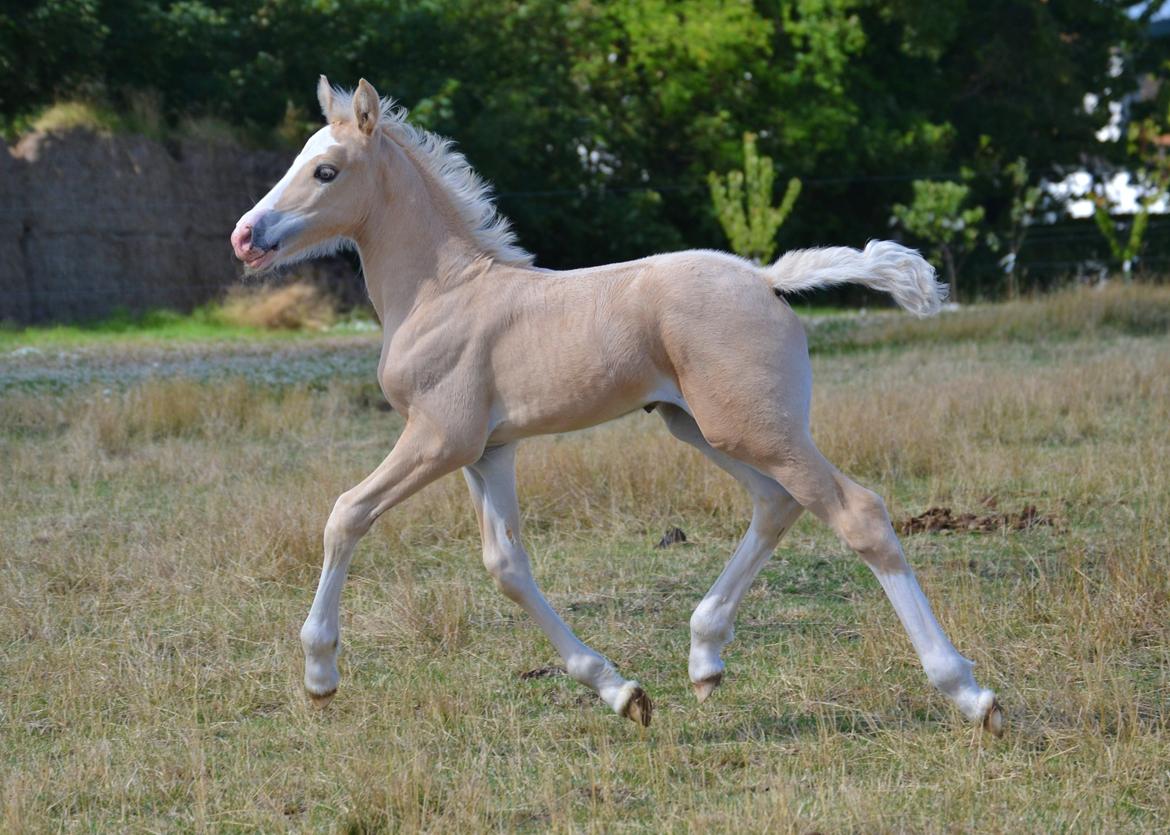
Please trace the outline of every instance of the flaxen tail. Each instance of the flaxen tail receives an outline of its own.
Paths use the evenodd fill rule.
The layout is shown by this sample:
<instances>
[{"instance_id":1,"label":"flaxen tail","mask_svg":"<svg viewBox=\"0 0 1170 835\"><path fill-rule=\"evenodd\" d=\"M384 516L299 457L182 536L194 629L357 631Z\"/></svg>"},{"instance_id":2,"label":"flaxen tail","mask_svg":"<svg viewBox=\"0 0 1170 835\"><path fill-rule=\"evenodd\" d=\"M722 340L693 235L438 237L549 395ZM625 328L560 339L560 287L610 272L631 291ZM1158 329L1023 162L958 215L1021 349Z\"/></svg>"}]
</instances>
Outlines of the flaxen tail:
<instances>
[{"instance_id":1,"label":"flaxen tail","mask_svg":"<svg viewBox=\"0 0 1170 835\"><path fill-rule=\"evenodd\" d=\"M935 281L935 269L916 251L890 241L870 241L863 251L847 247L834 247L793 251L785 254L765 272L773 288L780 292L785 293L844 283L857 283L892 295L900 306L918 316L929 316L938 312L947 294L947 285Z\"/></svg>"}]
</instances>

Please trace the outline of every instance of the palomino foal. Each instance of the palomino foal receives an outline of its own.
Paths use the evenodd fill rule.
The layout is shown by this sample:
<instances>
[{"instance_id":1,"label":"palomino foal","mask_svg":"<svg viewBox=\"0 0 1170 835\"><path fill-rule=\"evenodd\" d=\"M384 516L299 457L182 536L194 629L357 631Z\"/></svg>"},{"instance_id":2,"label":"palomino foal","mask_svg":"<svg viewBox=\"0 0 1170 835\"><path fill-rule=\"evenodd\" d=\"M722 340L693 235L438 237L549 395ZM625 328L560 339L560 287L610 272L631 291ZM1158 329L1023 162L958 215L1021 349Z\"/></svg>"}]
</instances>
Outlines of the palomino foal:
<instances>
[{"instance_id":1,"label":"palomino foal","mask_svg":"<svg viewBox=\"0 0 1170 835\"><path fill-rule=\"evenodd\" d=\"M384 328L378 382L406 425L390 454L365 480L339 497L324 529L324 568L302 635L306 690L316 704L326 705L338 687L339 599L355 545L380 515L439 477L463 469L481 528L485 566L501 590L530 614L556 647L570 676L594 689L616 713L648 725L652 702L637 682L624 678L610 661L578 639L545 599L534 581L521 539L514 468L516 443L527 436L576 430L646 407L656 407L671 432L733 475L752 496L754 511L749 529L728 564L691 617L690 679L701 702L723 679L722 648L732 639L735 614L745 593L787 529L805 508L832 527L874 572L904 626L930 680L971 720L999 735L1004 720L994 693L975 684L970 662L958 653L939 626L903 554L881 498L843 475L822 457L809 436L811 372L803 328L780 294L834 283L856 282L887 293L919 316L937 312L944 290L919 254L891 242L872 242L863 250L832 248L790 252L766 269L722 252L689 251L565 273L536 269L495 210L487 189L447 142L412 126L364 80L352 95L331 87L323 76L317 91L328 125L315 134L273 190L241 218L231 238L235 254L255 271L281 265L352 242L359 250L370 297Z\"/></svg>"}]
</instances>

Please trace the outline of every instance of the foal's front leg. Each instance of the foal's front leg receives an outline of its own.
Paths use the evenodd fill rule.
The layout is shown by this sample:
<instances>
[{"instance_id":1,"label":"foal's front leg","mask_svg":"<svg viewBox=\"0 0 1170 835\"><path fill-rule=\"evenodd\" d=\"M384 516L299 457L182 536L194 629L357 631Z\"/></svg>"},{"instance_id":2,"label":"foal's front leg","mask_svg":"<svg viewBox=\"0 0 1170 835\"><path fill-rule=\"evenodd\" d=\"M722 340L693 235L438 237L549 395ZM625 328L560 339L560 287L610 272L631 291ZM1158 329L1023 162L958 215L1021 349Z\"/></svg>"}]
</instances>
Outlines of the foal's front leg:
<instances>
[{"instance_id":1,"label":"foal's front leg","mask_svg":"<svg viewBox=\"0 0 1170 835\"><path fill-rule=\"evenodd\" d=\"M606 658L580 641L551 607L538 588L531 573L529 558L520 540L520 523L515 481L515 445L507 445L488 449L479 461L464 470L480 522L485 566L502 592L522 607L535 620L557 649L570 676L595 690L614 711L646 726L651 722L652 702L637 682L624 679Z\"/></svg>"},{"instance_id":2,"label":"foal's front leg","mask_svg":"<svg viewBox=\"0 0 1170 835\"><path fill-rule=\"evenodd\" d=\"M691 642L688 669L697 700L704 702L722 681L724 668L721 652L734 636L734 623L742 599L770 557L780 539L799 517L803 509L777 482L749 466L711 447L690 415L679 406L659 404L658 410L672 435L697 449L736 479L751 494L753 513L749 528L728 563L695 610L690 620Z\"/></svg>"},{"instance_id":3,"label":"foal's front leg","mask_svg":"<svg viewBox=\"0 0 1170 835\"><path fill-rule=\"evenodd\" d=\"M339 600L354 550L358 542L380 515L436 479L463 466L474 454L466 452L467 445L453 444L440 431L408 421L396 445L378 468L359 484L339 497L330 515L324 531L324 565L312 606L300 634L305 657L304 683L307 693L317 706L325 707L335 694L339 681L337 662L339 647Z\"/></svg>"}]
</instances>

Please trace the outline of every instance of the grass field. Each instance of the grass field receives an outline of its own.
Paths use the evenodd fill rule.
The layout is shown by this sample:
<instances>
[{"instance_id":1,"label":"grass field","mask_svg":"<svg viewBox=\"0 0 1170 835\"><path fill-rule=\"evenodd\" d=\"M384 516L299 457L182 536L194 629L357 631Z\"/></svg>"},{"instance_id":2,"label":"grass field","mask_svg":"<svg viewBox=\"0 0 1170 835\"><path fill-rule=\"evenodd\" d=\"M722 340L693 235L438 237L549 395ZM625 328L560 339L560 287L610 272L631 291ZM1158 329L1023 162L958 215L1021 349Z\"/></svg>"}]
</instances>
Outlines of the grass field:
<instances>
[{"instance_id":1,"label":"grass field","mask_svg":"<svg viewBox=\"0 0 1170 835\"><path fill-rule=\"evenodd\" d=\"M918 324L903 316L814 328L814 435L829 459L886 496L895 519L938 505L976 514L1034 506L1057 523L1018 531L906 535L906 551L949 634L1003 701L1011 723L1002 741L977 733L929 686L891 609L870 573L812 518L797 523L744 602L723 688L700 708L687 681L688 616L746 528L749 504L736 485L641 412L606 427L522 446L519 479L527 542L545 592L579 634L648 688L657 705L650 729L613 716L592 693L560 674L521 676L560 663L541 633L487 580L465 484L451 476L385 516L360 545L343 601L342 688L327 711L314 711L302 697L299 633L320 567L320 532L336 495L366 474L393 444L401 420L378 408L371 378L274 385L234 376L135 380L122 387L9 390L0 400L0 831L646 831L650 832L1033 831L1150 832L1170 828L1170 339L1170 296L1158 288L1075 294L1044 302L983 309ZM652 548L667 526L684 528L688 545Z\"/></svg>"},{"instance_id":2,"label":"grass field","mask_svg":"<svg viewBox=\"0 0 1170 835\"><path fill-rule=\"evenodd\" d=\"M320 287L306 281L287 282L234 286L223 298L185 314L167 310L155 310L138 313L123 311L104 318L82 323L33 326L19 326L9 322L0 322L0 357L7 353L82 348L105 345L112 348L161 344L242 343L298 340L330 333L360 332L377 328L371 312L356 309L342 316L337 313L335 301Z\"/></svg>"}]
</instances>

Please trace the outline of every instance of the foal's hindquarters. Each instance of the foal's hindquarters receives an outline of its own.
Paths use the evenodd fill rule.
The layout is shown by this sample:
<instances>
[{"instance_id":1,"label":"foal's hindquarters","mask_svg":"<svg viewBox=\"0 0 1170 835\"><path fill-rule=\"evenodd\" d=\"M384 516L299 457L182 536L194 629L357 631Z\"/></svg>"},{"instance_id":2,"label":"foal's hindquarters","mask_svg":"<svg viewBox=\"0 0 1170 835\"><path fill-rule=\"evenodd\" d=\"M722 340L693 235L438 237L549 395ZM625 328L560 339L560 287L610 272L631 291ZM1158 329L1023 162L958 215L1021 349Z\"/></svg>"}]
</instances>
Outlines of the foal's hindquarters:
<instances>
[{"instance_id":1,"label":"foal's hindquarters","mask_svg":"<svg viewBox=\"0 0 1170 835\"><path fill-rule=\"evenodd\" d=\"M938 623L906 559L881 498L843 475L821 455L810 437L809 418L812 378L804 330L790 308L763 282L740 281L730 285L693 281L670 285L660 308L662 337L675 369L684 407L663 409L670 431L701 449L748 488L755 503L752 525L729 565L693 615L690 676L701 701L720 683L724 666L718 651L731 638L733 618L740 599L781 536L804 508L829 525L872 570L905 628L931 683L952 700L965 716L997 735L1002 734L1003 716L993 692L976 685L971 662L957 652Z\"/></svg>"}]
</instances>

